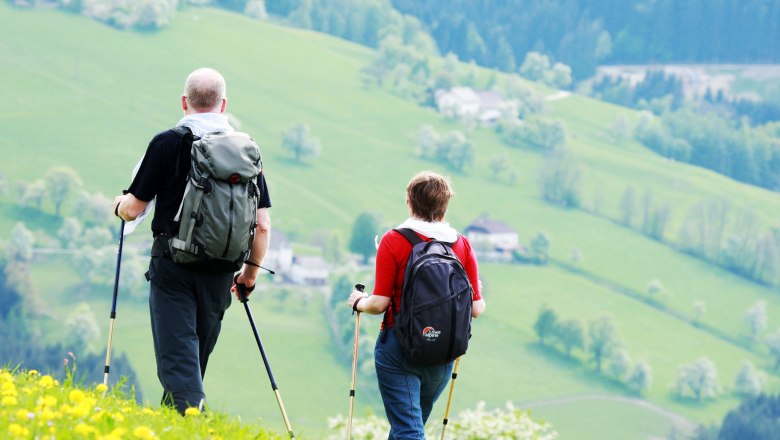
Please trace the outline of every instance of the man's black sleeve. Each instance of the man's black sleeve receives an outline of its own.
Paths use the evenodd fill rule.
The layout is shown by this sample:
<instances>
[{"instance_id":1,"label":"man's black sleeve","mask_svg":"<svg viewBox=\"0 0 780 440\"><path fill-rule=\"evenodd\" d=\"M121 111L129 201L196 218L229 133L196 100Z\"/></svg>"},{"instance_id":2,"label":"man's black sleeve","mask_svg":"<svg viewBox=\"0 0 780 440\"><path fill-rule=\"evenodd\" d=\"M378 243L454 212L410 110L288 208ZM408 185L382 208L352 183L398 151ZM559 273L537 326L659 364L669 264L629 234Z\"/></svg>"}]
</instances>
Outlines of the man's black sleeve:
<instances>
[{"instance_id":1,"label":"man's black sleeve","mask_svg":"<svg viewBox=\"0 0 780 440\"><path fill-rule=\"evenodd\" d=\"M258 208L271 208L271 201L266 182L262 171L257 178L257 185L260 192L260 196L258 200Z\"/></svg>"},{"instance_id":2,"label":"man's black sleeve","mask_svg":"<svg viewBox=\"0 0 780 440\"><path fill-rule=\"evenodd\" d=\"M139 169L127 191L138 199L145 202L150 202L157 194L162 185L164 175L162 166L165 161L161 150L161 136L159 135L154 137L149 145L140 165Z\"/></svg>"}]
</instances>

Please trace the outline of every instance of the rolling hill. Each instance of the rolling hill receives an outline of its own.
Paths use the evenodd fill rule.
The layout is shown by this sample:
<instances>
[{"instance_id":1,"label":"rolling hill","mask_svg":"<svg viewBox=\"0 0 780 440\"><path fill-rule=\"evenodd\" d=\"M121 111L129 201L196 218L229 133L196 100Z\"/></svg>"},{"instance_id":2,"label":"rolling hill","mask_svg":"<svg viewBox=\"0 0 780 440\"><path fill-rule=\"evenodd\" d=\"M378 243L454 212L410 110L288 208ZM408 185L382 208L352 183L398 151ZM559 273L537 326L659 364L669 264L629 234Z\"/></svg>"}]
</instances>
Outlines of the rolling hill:
<instances>
[{"instance_id":1,"label":"rolling hill","mask_svg":"<svg viewBox=\"0 0 780 440\"><path fill-rule=\"evenodd\" d=\"M476 147L475 165L460 175L414 156L414 133L421 124L431 124L444 132L463 128L385 90L363 87L359 71L374 56L369 49L314 32L291 29L218 10L188 8L177 14L170 27L155 33L120 32L82 17L49 10L19 10L0 2L0 27L8 37L0 40L0 75L3 101L1 150L9 156L0 169L10 182L33 181L52 166L65 165L77 171L89 190L112 196L128 185L130 172L154 133L174 124L180 116L178 102L185 75L204 64L221 70L228 82L228 109L261 146L273 201L273 227L305 239L319 231L335 231L348 238L354 219L363 211L379 212L388 227L404 219L403 188L415 171L432 168L451 175L456 193L447 219L460 230L483 212L518 229L524 242L540 230L552 237L550 266L482 264L488 309L475 323L472 347L464 360L455 396L455 410L473 407L482 399L494 408L509 400L550 421L564 438L590 439L663 437L674 423L713 423L739 402L732 381L744 359L769 372L772 362L763 344L749 341L742 313L758 300L766 301L770 331L780 325L779 289L756 284L616 223L621 195L629 185L671 205L670 231L677 231L689 205L720 197L740 208L753 209L764 226L778 226L780 196L689 165L666 161L632 140L610 142L609 127L619 114L633 121L634 111L575 95L547 103L548 112L566 123L569 146L582 163L586 210L563 209L541 201L537 177L544 158L534 150L506 148L491 129L479 128L469 134ZM294 288L284 293L272 285L254 300L253 309L293 425L315 439L322 434L328 416L346 412L350 365L337 356L329 335L320 296L304 305ZM613 317L632 359L644 359L652 366L653 384L645 400L636 399L613 381L597 376L581 352L570 358L538 345L532 326L541 304L551 305L561 316L591 320L605 313ZM212 405L247 419L259 418L278 432L284 431L243 311L234 305L227 317L205 382ZM33 268L35 287L48 302L45 338L54 338L75 298L88 301L101 317L110 309L110 291L76 291L77 276L64 257L39 258ZM130 356L146 399L153 402L159 393L144 302L121 298L114 347ZM673 397L677 368L706 355L717 365L723 392L718 399L698 404ZM306 123L323 144L321 157L299 164L281 148L281 133L295 123ZM512 186L492 180L487 163L498 154L520 170L520 180ZM6 240L13 224L28 212L13 209L12 191L0 203L0 239ZM30 227L53 235L60 222L47 202ZM642 297L650 280L661 279L665 290L660 305ZM383 412L377 398L363 393L358 399L360 412ZM693 323L695 301L707 303L699 326ZM777 391L780 384L777 374L769 374L767 389ZM144 230L129 237L128 247L143 243ZM574 248L584 256L575 268L569 262ZM380 318L368 318L362 325L377 330Z\"/></svg>"}]
</instances>

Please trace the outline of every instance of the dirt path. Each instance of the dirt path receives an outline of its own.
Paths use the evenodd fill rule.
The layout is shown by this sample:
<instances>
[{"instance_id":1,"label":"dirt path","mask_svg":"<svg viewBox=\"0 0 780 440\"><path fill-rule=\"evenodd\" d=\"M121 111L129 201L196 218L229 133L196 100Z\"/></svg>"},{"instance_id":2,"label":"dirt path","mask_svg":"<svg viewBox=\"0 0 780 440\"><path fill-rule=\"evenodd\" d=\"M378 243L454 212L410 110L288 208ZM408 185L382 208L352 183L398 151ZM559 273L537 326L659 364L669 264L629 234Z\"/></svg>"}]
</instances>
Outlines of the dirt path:
<instances>
[{"instance_id":1,"label":"dirt path","mask_svg":"<svg viewBox=\"0 0 780 440\"><path fill-rule=\"evenodd\" d=\"M642 399L610 395L602 394L588 394L582 395L528 402L517 406L530 409L564 404L583 401L606 401L617 402L636 406L663 416L675 425L679 429L692 433L696 430L697 424L676 413Z\"/></svg>"},{"instance_id":2,"label":"dirt path","mask_svg":"<svg viewBox=\"0 0 780 440\"><path fill-rule=\"evenodd\" d=\"M546 101L554 101L564 99L570 96L571 92L563 90L561 90L549 95L545 96L544 99Z\"/></svg>"}]
</instances>

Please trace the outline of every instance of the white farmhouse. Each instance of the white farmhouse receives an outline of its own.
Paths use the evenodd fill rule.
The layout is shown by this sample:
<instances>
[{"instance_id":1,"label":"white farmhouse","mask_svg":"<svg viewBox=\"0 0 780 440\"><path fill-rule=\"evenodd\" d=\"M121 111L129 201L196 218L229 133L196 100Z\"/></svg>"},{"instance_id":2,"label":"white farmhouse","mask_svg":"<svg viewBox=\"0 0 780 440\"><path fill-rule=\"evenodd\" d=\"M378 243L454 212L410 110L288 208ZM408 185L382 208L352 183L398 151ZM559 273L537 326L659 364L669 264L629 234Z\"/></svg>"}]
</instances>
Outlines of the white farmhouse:
<instances>
[{"instance_id":1,"label":"white farmhouse","mask_svg":"<svg viewBox=\"0 0 780 440\"><path fill-rule=\"evenodd\" d=\"M493 91L483 90L475 90L468 87L454 87L449 89L440 89L435 92L435 99L437 107L440 113L450 118L464 120L473 120L483 123L489 123L497 121L505 112L508 105L499 93Z\"/></svg>"},{"instance_id":2,"label":"white farmhouse","mask_svg":"<svg viewBox=\"0 0 780 440\"><path fill-rule=\"evenodd\" d=\"M290 273L290 279L294 284L313 286L323 286L327 285L328 279L330 272L328 263L321 256L298 256L293 259L292 267Z\"/></svg>"},{"instance_id":3,"label":"white farmhouse","mask_svg":"<svg viewBox=\"0 0 780 440\"><path fill-rule=\"evenodd\" d=\"M518 232L501 221L495 220L485 217L480 217L474 221L463 230L465 234L472 244L477 254L478 258L489 261L511 261L513 256L513 251L520 248Z\"/></svg>"},{"instance_id":4,"label":"white farmhouse","mask_svg":"<svg viewBox=\"0 0 780 440\"><path fill-rule=\"evenodd\" d=\"M268 249L263 261L263 266L280 273L284 274L290 270L293 262L293 251L286 235L282 232L274 230L271 236Z\"/></svg>"}]
</instances>

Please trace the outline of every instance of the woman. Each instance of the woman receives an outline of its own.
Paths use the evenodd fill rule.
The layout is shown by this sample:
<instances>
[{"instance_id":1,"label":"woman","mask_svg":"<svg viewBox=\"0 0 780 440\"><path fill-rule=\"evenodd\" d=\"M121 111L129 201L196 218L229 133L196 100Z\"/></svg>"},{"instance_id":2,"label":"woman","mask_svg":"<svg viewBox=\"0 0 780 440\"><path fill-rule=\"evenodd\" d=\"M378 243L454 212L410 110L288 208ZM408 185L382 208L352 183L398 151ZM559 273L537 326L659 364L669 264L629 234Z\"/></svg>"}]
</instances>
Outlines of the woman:
<instances>
[{"instance_id":1,"label":"woman","mask_svg":"<svg viewBox=\"0 0 780 440\"><path fill-rule=\"evenodd\" d=\"M392 440L411 439L425 439L424 427L434 403L446 386L452 372L453 362L441 365L429 366L413 365L404 355L393 330L393 313L388 313L382 329L386 335L380 335L375 347L375 365L380 392L391 428L388 439ZM412 228L423 240L432 239L453 243L452 249L464 267L473 288L472 307L472 316L476 318L484 312L486 302L482 298L476 257L467 238L458 234L444 219L450 198L454 195L446 177L425 170L413 177L406 188L407 203L410 217L397 228ZM394 310L399 310L405 270L412 247L411 243L397 231L391 230L384 235L377 251L375 288L371 296L356 290L351 293L348 303L353 310L373 314L385 313L393 300Z\"/></svg>"}]
</instances>

